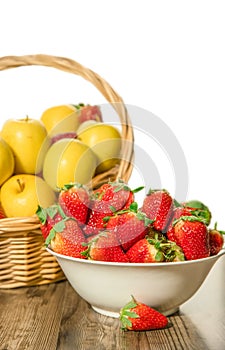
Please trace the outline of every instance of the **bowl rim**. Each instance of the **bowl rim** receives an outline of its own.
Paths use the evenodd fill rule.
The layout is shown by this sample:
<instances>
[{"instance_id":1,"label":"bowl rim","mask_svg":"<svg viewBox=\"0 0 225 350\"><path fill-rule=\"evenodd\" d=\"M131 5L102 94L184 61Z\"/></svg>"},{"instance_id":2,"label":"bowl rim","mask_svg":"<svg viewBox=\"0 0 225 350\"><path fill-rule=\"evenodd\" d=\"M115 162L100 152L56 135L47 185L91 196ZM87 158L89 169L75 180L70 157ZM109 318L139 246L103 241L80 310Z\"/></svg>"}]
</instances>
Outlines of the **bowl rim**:
<instances>
[{"instance_id":1,"label":"bowl rim","mask_svg":"<svg viewBox=\"0 0 225 350\"><path fill-rule=\"evenodd\" d=\"M166 266L170 267L173 266L194 264L199 263L203 263L207 261L214 261L218 260L221 256L225 254L225 247L223 247L217 255L215 255L204 258L192 260L179 261L171 262L148 263L135 263L117 262L113 262L101 261L86 259L77 258L57 253L53 251L50 247L46 247L46 250L51 254L57 258L87 264L96 265L109 266L113 266L118 267L116 266L125 267L153 267L155 268L161 266Z\"/></svg>"}]
</instances>

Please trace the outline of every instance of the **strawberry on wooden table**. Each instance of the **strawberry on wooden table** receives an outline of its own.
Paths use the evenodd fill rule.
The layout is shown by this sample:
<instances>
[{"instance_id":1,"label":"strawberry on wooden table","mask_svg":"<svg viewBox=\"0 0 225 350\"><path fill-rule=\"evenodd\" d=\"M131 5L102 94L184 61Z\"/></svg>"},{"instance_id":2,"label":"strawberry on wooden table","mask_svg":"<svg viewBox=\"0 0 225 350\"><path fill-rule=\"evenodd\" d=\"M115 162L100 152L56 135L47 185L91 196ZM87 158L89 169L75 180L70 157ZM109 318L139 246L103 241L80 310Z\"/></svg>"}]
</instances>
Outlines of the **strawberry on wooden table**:
<instances>
[{"instance_id":1,"label":"strawberry on wooden table","mask_svg":"<svg viewBox=\"0 0 225 350\"><path fill-rule=\"evenodd\" d=\"M81 254L85 249L83 243L85 242L85 238L82 231L77 222L74 218L66 217L54 225L45 241L46 246L50 245L53 251L60 254L83 259L86 257Z\"/></svg>"},{"instance_id":2,"label":"strawberry on wooden table","mask_svg":"<svg viewBox=\"0 0 225 350\"><path fill-rule=\"evenodd\" d=\"M146 213L147 217L151 219L152 220L154 220L153 225L154 228L159 231L164 232L170 219L172 213L173 207L173 200L171 196L168 191L167 191L163 189L161 190L150 190L147 195L144 199L142 208L142 212Z\"/></svg>"},{"instance_id":3,"label":"strawberry on wooden table","mask_svg":"<svg viewBox=\"0 0 225 350\"><path fill-rule=\"evenodd\" d=\"M133 202L128 209L123 210L116 212L114 216L110 217L105 217L104 220L106 223L106 228L112 230L115 234L124 251L126 251L134 244L139 240L145 237L148 233L148 231L152 222L145 214L138 210L138 206L136 202Z\"/></svg>"},{"instance_id":4,"label":"strawberry on wooden table","mask_svg":"<svg viewBox=\"0 0 225 350\"><path fill-rule=\"evenodd\" d=\"M204 258L208 257L210 255L209 240L209 234L208 229L204 222L201 219L194 216L182 216L174 222L174 239L177 245L181 247L184 253L186 260L192 260Z\"/></svg>"},{"instance_id":5,"label":"strawberry on wooden table","mask_svg":"<svg viewBox=\"0 0 225 350\"><path fill-rule=\"evenodd\" d=\"M142 189L143 187L133 190L131 190L129 186L121 180L116 180L118 181L105 183L98 189L94 191L91 210L89 218L84 229L85 234L88 235L98 234L100 229L104 229L105 223L103 219L107 216L113 216L116 211L122 210L128 208L130 204L134 201L134 193Z\"/></svg>"},{"instance_id":6,"label":"strawberry on wooden table","mask_svg":"<svg viewBox=\"0 0 225 350\"><path fill-rule=\"evenodd\" d=\"M83 245L87 247L87 248L82 254L83 256L88 258L92 260L104 261L113 262L128 262L128 259L126 255L123 251L114 233L106 230L104 231L103 231L97 235L91 240L86 244Z\"/></svg>"},{"instance_id":7,"label":"strawberry on wooden table","mask_svg":"<svg viewBox=\"0 0 225 350\"><path fill-rule=\"evenodd\" d=\"M72 183L68 184L65 184L60 190L58 201L67 216L70 216L76 218L80 224L85 224L87 219L89 209L90 205L90 195L88 189L83 185L79 183Z\"/></svg>"},{"instance_id":8,"label":"strawberry on wooden table","mask_svg":"<svg viewBox=\"0 0 225 350\"><path fill-rule=\"evenodd\" d=\"M168 320L166 316L156 310L145 304L137 301L132 296L132 300L127 304L120 310L120 320L122 324L122 329L132 331L144 331L160 329L166 328L168 324Z\"/></svg>"},{"instance_id":9,"label":"strawberry on wooden table","mask_svg":"<svg viewBox=\"0 0 225 350\"><path fill-rule=\"evenodd\" d=\"M211 257L213 255L217 255L223 247L224 241L223 235L225 234L225 231L219 231L217 228L217 224L216 222L213 229L209 229L209 239L210 253Z\"/></svg>"},{"instance_id":10,"label":"strawberry on wooden table","mask_svg":"<svg viewBox=\"0 0 225 350\"><path fill-rule=\"evenodd\" d=\"M40 221L40 228L44 239L46 239L54 225L58 222L62 220L63 216L65 219L65 215L61 208L58 204L55 204L49 207L45 208L38 206L36 213Z\"/></svg>"}]
</instances>

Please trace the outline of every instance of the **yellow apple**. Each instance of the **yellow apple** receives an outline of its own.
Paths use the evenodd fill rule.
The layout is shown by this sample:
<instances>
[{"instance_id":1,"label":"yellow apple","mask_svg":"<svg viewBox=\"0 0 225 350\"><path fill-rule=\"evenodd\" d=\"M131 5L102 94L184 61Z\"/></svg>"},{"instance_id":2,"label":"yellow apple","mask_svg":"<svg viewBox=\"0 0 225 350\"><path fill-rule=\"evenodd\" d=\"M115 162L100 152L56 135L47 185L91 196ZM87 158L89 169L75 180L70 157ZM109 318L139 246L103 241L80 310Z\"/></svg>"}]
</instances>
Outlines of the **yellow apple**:
<instances>
[{"instance_id":1,"label":"yellow apple","mask_svg":"<svg viewBox=\"0 0 225 350\"><path fill-rule=\"evenodd\" d=\"M83 184L87 184L92 178L95 172L97 161L96 156L89 147L80 141L76 139L61 139L53 144L49 149L46 155L43 166L43 176L45 180L53 190L57 191L58 189L62 187L66 184L72 182L78 182Z\"/></svg>"},{"instance_id":2,"label":"yellow apple","mask_svg":"<svg viewBox=\"0 0 225 350\"><path fill-rule=\"evenodd\" d=\"M100 123L94 120L88 120L83 122L82 122L78 128L77 130L77 134L79 134L83 131L92 126L98 123Z\"/></svg>"},{"instance_id":3,"label":"yellow apple","mask_svg":"<svg viewBox=\"0 0 225 350\"><path fill-rule=\"evenodd\" d=\"M121 135L118 129L114 126L103 123L96 123L89 126L85 129L78 133L78 139L80 140L91 148L93 152L97 155L98 161L98 166L95 173L100 173L108 170L114 166L119 162L121 147Z\"/></svg>"},{"instance_id":4,"label":"yellow apple","mask_svg":"<svg viewBox=\"0 0 225 350\"><path fill-rule=\"evenodd\" d=\"M2 185L1 190L1 204L4 211L7 217L18 217L31 216L35 214L38 206L39 205L45 208L55 203L56 199L55 193L41 177L35 175L29 174L18 174L11 177Z\"/></svg>"},{"instance_id":5,"label":"yellow apple","mask_svg":"<svg viewBox=\"0 0 225 350\"><path fill-rule=\"evenodd\" d=\"M9 145L0 137L0 186L10 177L11 177L14 171L15 162L14 159L13 153Z\"/></svg>"},{"instance_id":6,"label":"yellow apple","mask_svg":"<svg viewBox=\"0 0 225 350\"><path fill-rule=\"evenodd\" d=\"M58 134L63 133L72 132L76 132L76 131L80 124L79 117L79 112L74 106L70 105L60 105L58 106L54 106L49 108L45 110L41 116L41 120L44 124L47 130L51 137Z\"/></svg>"},{"instance_id":7,"label":"yellow apple","mask_svg":"<svg viewBox=\"0 0 225 350\"><path fill-rule=\"evenodd\" d=\"M15 174L25 173L29 174L33 174L38 173L42 170L43 158L45 154L47 149L50 145L50 139L48 142L47 132L45 127L41 121L33 119L27 117L23 119L10 119L6 121L3 125L1 133L1 137L8 143L12 150L15 158Z\"/></svg>"}]
</instances>

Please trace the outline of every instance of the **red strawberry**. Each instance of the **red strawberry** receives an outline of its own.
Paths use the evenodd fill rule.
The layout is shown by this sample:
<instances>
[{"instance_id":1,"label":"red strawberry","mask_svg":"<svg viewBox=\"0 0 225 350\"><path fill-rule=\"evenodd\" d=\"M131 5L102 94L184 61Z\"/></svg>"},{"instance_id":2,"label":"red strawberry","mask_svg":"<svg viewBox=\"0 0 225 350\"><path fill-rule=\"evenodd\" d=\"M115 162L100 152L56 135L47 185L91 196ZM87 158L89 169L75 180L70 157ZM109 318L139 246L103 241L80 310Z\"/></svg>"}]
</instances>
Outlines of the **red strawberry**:
<instances>
[{"instance_id":1,"label":"red strawberry","mask_svg":"<svg viewBox=\"0 0 225 350\"><path fill-rule=\"evenodd\" d=\"M175 242L168 241L164 236L158 238L157 233L154 238L147 237L136 242L126 253L128 258L130 262L135 263L154 263L166 261L166 262L173 261L184 261L184 255L181 249L177 246Z\"/></svg>"},{"instance_id":2,"label":"red strawberry","mask_svg":"<svg viewBox=\"0 0 225 350\"><path fill-rule=\"evenodd\" d=\"M128 262L128 259L122 249L114 233L113 233L109 231L102 231L86 244L89 247L81 254L92 260L104 261L113 262Z\"/></svg>"},{"instance_id":3,"label":"red strawberry","mask_svg":"<svg viewBox=\"0 0 225 350\"><path fill-rule=\"evenodd\" d=\"M76 183L65 184L61 189L59 194L58 201L67 216L73 217L77 219L80 224L85 224L87 217L90 204L90 196L88 190L84 185Z\"/></svg>"},{"instance_id":4,"label":"red strawberry","mask_svg":"<svg viewBox=\"0 0 225 350\"><path fill-rule=\"evenodd\" d=\"M175 241L174 234L174 224L173 226L174 221L178 219L182 216L193 216L191 208L184 207L182 206L178 206L180 207L175 207L172 213L172 216L169 224L166 230L166 235L169 240L174 241Z\"/></svg>"},{"instance_id":5,"label":"red strawberry","mask_svg":"<svg viewBox=\"0 0 225 350\"><path fill-rule=\"evenodd\" d=\"M193 212L193 214L204 219L205 223L208 226L210 224L211 218L211 213L208 207L202 202L198 200L191 200L183 203L183 206L187 208L190 208Z\"/></svg>"},{"instance_id":6,"label":"red strawberry","mask_svg":"<svg viewBox=\"0 0 225 350\"><path fill-rule=\"evenodd\" d=\"M224 243L223 233L224 235L225 233L224 231L219 231L217 228L217 223L215 223L215 225L213 229L209 229L209 237L210 253L211 257L213 255L217 255L222 248Z\"/></svg>"},{"instance_id":7,"label":"red strawberry","mask_svg":"<svg viewBox=\"0 0 225 350\"><path fill-rule=\"evenodd\" d=\"M204 222L200 219L194 216L181 216L178 220L174 222L174 239L177 245L181 247L187 260L192 260L204 258L209 256L210 252L209 245L209 234L208 229Z\"/></svg>"},{"instance_id":8,"label":"red strawberry","mask_svg":"<svg viewBox=\"0 0 225 350\"><path fill-rule=\"evenodd\" d=\"M85 249L83 243L85 242L85 238L81 229L75 219L66 217L68 218L63 219L54 225L49 234L47 238L45 243L47 246L50 245L54 252L65 255L78 258L86 258L81 254Z\"/></svg>"},{"instance_id":9,"label":"red strawberry","mask_svg":"<svg viewBox=\"0 0 225 350\"><path fill-rule=\"evenodd\" d=\"M168 324L168 320L166 316L156 310L145 304L137 301L132 297L132 300L127 304L120 310L120 320L122 324L122 330L144 331L165 328Z\"/></svg>"},{"instance_id":10,"label":"red strawberry","mask_svg":"<svg viewBox=\"0 0 225 350\"><path fill-rule=\"evenodd\" d=\"M121 180L119 180L114 182L110 182L101 186L99 189L94 192L94 197L92 205L92 209L84 231L86 235L90 235L97 234L100 229L104 229L105 225L103 218L107 216L111 216L117 211L122 210L128 207L134 200L134 193L143 188L141 187L133 191Z\"/></svg>"},{"instance_id":11,"label":"red strawberry","mask_svg":"<svg viewBox=\"0 0 225 350\"><path fill-rule=\"evenodd\" d=\"M47 208L43 208L40 206L38 206L36 213L40 221L40 228L44 239L46 239L54 225L58 222L62 220L63 217L65 217L65 215L61 209L58 205L53 205Z\"/></svg>"},{"instance_id":12,"label":"red strawberry","mask_svg":"<svg viewBox=\"0 0 225 350\"><path fill-rule=\"evenodd\" d=\"M2 207L1 206L0 204L0 219L2 219L6 218L6 216Z\"/></svg>"},{"instance_id":13,"label":"red strawberry","mask_svg":"<svg viewBox=\"0 0 225 350\"><path fill-rule=\"evenodd\" d=\"M128 209L116 213L115 216L106 218L103 220L108 221L106 225L107 229L113 230L115 233L119 242L122 246L123 250L126 251L134 244L139 240L143 238L147 235L149 228L152 223L152 220L148 219L146 215L138 210L137 203L133 202Z\"/></svg>"},{"instance_id":14,"label":"red strawberry","mask_svg":"<svg viewBox=\"0 0 225 350\"><path fill-rule=\"evenodd\" d=\"M169 220L172 213L173 207L173 200L169 193L165 190L150 190L146 197L144 199L142 208L142 212L146 213L147 217L151 219L152 220L154 220L153 225L154 228L159 231L164 232Z\"/></svg>"},{"instance_id":15,"label":"red strawberry","mask_svg":"<svg viewBox=\"0 0 225 350\"><path fill-rule=\"evenodd\" d=\"M196 216L196 217L201 219L206 225L208 225L210 220L211 215L208 210L206 206L204 206L201 202L197 201L191 201L184 203L180 204L175 200L174 199L175 206L173 210L169 224L166 230L166 234L169 240L175 241L174 240L174 229L173 222L178 219L182 216Z\"/></svg>"}]
</instances>

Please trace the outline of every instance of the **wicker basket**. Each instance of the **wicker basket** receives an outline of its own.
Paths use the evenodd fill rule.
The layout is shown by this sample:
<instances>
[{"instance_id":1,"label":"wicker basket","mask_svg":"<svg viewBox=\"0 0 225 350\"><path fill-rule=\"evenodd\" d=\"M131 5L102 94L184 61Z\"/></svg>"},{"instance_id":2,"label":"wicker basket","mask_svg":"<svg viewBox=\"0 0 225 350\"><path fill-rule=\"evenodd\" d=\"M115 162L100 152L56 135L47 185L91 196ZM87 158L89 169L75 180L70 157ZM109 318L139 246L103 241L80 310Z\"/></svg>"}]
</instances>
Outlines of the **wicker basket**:
<instances>
[{"instance_id":1,"label":"wicker basket","mask_svg":"<svg viewBox=\"0 0 225 350\"><path fill-rule=\"evenodd\" d=\"M1 219L0 224L0 288L13 288L27 286L38 285L60 281L66 279L55 258L47 252L44 246L44 241L40 229L39 219L35 215L31 217L21 217ZM0 57L0 70L4 70L17 67L34 65L51 67L80 76L93 84L101 93L112 106L118 115L121 126L122 139L121 158L120 164L106 172L98 175L93 180L91 186L96 188L109 180L122 179L127 182L129 179L132 171L133 155L133 129L125 106L122 99L112 88L108 83L97 74L73 60L66 58L39 54L37 55L15 56Z\"/></svg>"}]
</instances>

